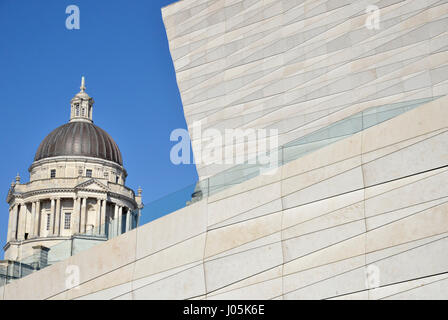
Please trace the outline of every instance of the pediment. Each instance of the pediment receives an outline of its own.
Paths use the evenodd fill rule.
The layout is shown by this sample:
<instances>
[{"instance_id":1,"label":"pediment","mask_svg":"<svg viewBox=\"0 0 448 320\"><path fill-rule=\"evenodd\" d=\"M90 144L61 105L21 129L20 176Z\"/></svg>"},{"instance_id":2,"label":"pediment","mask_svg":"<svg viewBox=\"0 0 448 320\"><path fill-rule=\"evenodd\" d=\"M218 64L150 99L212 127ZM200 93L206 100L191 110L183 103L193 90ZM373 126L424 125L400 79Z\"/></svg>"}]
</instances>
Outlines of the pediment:
<instances>
[{"instance_id":1,"label":"pediment","mask_svg":"<svg viewBox=\"0 0 448 320\"><path fill-rule=\"evenodd\" d=\"M91 179L89 180L77 185L75 188L75 189L80 190L91 190L102 191L106 192L109 191L108 187L99 181L95 179Z\"/></svg>"}]
</instances>

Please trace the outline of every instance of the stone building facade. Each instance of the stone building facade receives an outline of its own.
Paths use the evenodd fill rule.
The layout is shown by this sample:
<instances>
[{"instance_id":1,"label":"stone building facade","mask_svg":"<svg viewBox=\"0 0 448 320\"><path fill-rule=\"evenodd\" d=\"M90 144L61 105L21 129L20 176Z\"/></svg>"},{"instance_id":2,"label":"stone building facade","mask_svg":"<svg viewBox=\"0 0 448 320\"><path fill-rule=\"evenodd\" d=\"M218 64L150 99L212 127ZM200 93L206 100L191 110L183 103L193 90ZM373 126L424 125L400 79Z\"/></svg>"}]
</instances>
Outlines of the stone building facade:
<instances>
[{"instance_id":1,"label":"stone building facade","mask_svg":"<svg viewBox=\"0 0 448 320\"><path fill-rule=\"evenodd\" d=\"M19 175L11 185L6 199L10 207L7 240L5 247L5 260L20 261L33 265L38 268L43 264L56 262L72 255L79 251L133 229L138 225L139 211L142 206L141 188L137 194L125 185L127 173L123 165L121 153L116 143L106 132L93 123L92 114L94 101L85 91L85 82L83 77L80 92L71 99L70 121L51 132L42 142L37 151L33 162L29 169L30 181L23 184Z\"/></svg>"}]
</instances>

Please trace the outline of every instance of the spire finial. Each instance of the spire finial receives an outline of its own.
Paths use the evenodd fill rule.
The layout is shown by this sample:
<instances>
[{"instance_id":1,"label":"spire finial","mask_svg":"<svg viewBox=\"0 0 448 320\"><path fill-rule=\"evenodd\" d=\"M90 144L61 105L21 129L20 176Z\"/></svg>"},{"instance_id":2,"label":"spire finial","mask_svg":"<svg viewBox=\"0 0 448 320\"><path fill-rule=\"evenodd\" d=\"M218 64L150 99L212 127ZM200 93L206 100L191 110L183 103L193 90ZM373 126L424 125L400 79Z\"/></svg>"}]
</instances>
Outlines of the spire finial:
<instances>
[{"instance_id":1,"label":"spire finial","mask_svg":"<svg viewBox=\"0 0 448 320\"><path fill-rule=\"evenodd\" d=\"M92 107L95 101L85 92L86 88L85 82L85 78L83 75L81 78L81 85L80 87L81 91L76 94L70 101L71 108L70 115L70 121L85 121L92 122Z\"/></svg>"},{"instance_id":2,"label":"spire finial","mask_svg":"<svg viewBox=\"0 0 448 320\"><path fill-rule=\"evenodd\" d=\"M16 183L20 183L21 178L18 172L15 179L16 181Z\"/></svg>"},{"instance_id":3,"label":"spire finial","mask_svg":"<svg viewBox=\"0 0 448 320\"><path fill-rule=\"evenodd\" d=\"M82 75L81 86L80 88L82 92L84 92L86 88L85 85L85 77L83 76Z\"/></svg>"}]
</instances>

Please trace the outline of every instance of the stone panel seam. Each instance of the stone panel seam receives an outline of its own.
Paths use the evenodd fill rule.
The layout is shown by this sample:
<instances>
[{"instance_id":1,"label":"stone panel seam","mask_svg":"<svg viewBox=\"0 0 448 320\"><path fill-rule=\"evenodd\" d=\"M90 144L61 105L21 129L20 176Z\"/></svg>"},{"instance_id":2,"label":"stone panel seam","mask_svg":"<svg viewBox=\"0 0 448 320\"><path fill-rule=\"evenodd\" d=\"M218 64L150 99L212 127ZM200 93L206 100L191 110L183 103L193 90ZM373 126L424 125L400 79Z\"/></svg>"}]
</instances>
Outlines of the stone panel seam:
<instances>
[{"instance_id":1,"label":"stone panel seam","mask_svg":"<svg viewBox=\"0 0 448 320\"><path fill-rule=\"evenodd\" d=\"M255 282L241 287L239 287L225 291L214 294L209 297L215 297L215 296L227 293L234 291L240 290L245 288L253 286L269 281L275 280L281 278L282 278L282 276L278 276L269 279ZM240 280L242 281L246 280L245 278L244 280ZM221 290L223 289L219 289L217 290ZM235 284L239 283L237 282L238 283L233 283ZM283 290L282 291L283 293Z\"/></svg>"},{"instance_id":2,"label":"stone panel seam","mask_svg":"<svg viewBox=\"0 0 448 320\"><path fill-rule=\"evenodd\" d=\"M363 163L363 164L367 164L404 149L404 148L409 147L428 140L439 135L447 132L448 127L443 127L438 129L430 131L395 142L389 144L363 153L363 158L367 155L386 149L399 144L403 144L411 140L415 140L415 142L411 144L405 146L400 149L392 151L388 153L374 159L365 163L363 159ZM425 138L423 137L428 136Z\"/></svg>"},{"instance_id":3,"label":"stone panel seam","mask_svg":"<svg viewBox=\"0 0 448 320\"><path fill-rule=\"evenodd\" d=\"M294 194L296 194L318 184L327 182L330 180L340 176L354 170L359 169L357 168L362 169L361 164L346 170L340 172L334 175L325 178L305 187L296 190L290 193L282 195L282 198L284 198ZM364 187L354 189L341 193L341 195L364 189ZM291 177L284 178L282 182L286 180L290 180L292 178L297 177L293 176ZM336 197L338 195L333 195L323 199ZM313 171L314 170L310 170L302 174L308 174L308 173ZM359 155L356 156L352 158L360 157L359 156ZM315 200L317 201L313 201L311 202L316 202L320 200ZM304 204L299 204L301 205L297 205L297 206L301 206ZM289 209L289 206L288 208L285 209Z\"/></svg>"},{"instance_id":4,"label":"stone panel seam","mask_svg":"<svg viewBox=\"0 0 448 320\"><path fill-rule=\"evenodd\" d=\"M313 231L301 234L297 236L294 236L287 238L282 239L282 241L288 241L294 239L300 238L301 237L310 235L318 233L323 231L327 231L332 229L358 222L363 221L366 219L364 218L359 218L361 219L351 220L351 221L339 224L337 224L327 227ZM325 216L326 214L322 215L317 218ZM285 230L289 229L289 227L284 229ZM302 224L303 223L300 223L295 226Z\"/></svg>"},{"instance_id":5,"label":"stone panel seam","mask_svg":"<svg viewBox=\"0 0 448 320\"><path fill-rule=\"evenodd\" d=\"M237 282L243 281L255 276L259 275L263 273L279 267L283 265L282 264L278 264L278 265L273 266L256 273L254 273L248 276L233 282L227 284L223 286L210 291L207 293L212 293L219 290L223 290L222 289L234 284L239 283Z\"/></svg>"},{"instance_id":6,"label":"stone panel seam","mask_svg":"<svg viewBox=\"0 0 448 320\"><path fill-rule=\"evenodd\" d=\"M130 262L129 262L118 267L110 270L100 275L91 278L79 284L80 285L82 285L94 280L95 280L105 275L113 272L130 265L135 263L138 261L165 250L169 248L173 247L187 240L191 240L191 239L196 237L199 236L205 232L203 232L188 238L182 240L178 242L168 246L164 248L154 252ZM69 290L70 289L66 289L62 291L61 291L46 298L47 299L49 299Z\"/></svg>"},{"instance_id":7,"label":"stone panel seam","mask_svg":"<svg viewBox=\"0 0 448 320\"><path fill-rule=\"evenodd\" d=\"M317 125L313 127L306 127L315 122L316 122L332 115L337 112L343 111L350 107L375 101L376 100L381 100L390 96L375 97L376 95L384 90L376 92L373 95L365 96L349 104L338 105L327 110L337 109L328 115L308 122L300 126L282 133L283 136L294 132L304 127L307 129L317 128L323 125ZM245 124L246 126L263 118L265 118L274 113L282 111L283 108L292 107L299 104L303 104L315 100L319 100L327 98L331 98L331 96L338 95L353 91L352 89L349 90L341 91L332 94L305 100L295 100L288 102L282 104L267 110L269 112ZM244 102L235 101L218 109L223 110L258 101L283 95L285 92L276 94ZM432 85L401 92L406 97L410 97L415 94L422 92L426 89L434 87ZM204 117L198 120L203 120L217 112L213 113L207 114ZM362 86L359 88L363 88L373 85L370 82L368 85ZM225 120L234 120L238 118L229 118ZM204 112L197 113L193 115L197 115ZM394 78L392 80L401 79L399 78ZM212 110L206 112L211 112ZM284 119L279 121L284 121ZM276 124L277 122L272 123Z\"/></svg>"},{"instance_id":8,"label":"stone panel seam","mask_svg":"<svg viewBox=\"0 0 448 320\"><path fill-rule=\"evenodd\" d=\"M131 289L131 290L116 296L113 297L109 300L113 300L122 296L124 296L131 293L134 301L133 292L133 291L158 282L169 278L182 272L193 268L198 266L200 264L196 264L196 265L165 277L154 281L142 286L143 287L134 288L132 284ZM135 281L143 279L147 277L154 276L158 274L178 268L187 265L199 262L201 260L196 261L167 269L151 274L143 276L137 279L133 279L132 281ZM92 292L76 297L77 298L83 297L109 289L116 287L121 286L129 282L126 282L106 288L102 289Z\"/></svg>"},{"instance_id":9,"label":"stone panel seam","mask_svg":"<svg viewBox=\"0 0 448 320\"><path fill-rule=\"evenodd\" d=\"M227 251L229 251L250 243L257 241L270 236L281 231L277 231L275 232L262 237L242 244L227 250L214 255L204 259L204 263L206 263L218 260L222 258L224 258L248 252L254 250L273 245L280 242L281 241L276 241L265 244L251 248L243 250L233 253L213 258L213 257L218 255L223 254Z\"/></svg>"},{"instance_id":10,"label":"stone panel seam","mask_svg":"<svg viewBox=\"0 0 448 320\"><path fill-rule=\"evenodd\" d=\"M197 263L197 264L188 268L175 273L165 277L141 286L136 288L133 288L133 291L135 291L146 287L162 281L173 277L174 276L178 275L184 272L198 267L202 263L198 263L200 260L195 261L197 262L191 262L193 263ZM111 299L115 299L125 295L131 292L132 291L128 291L124 293L117 296ZM135 279L137 280L145 278L146 277L141 277L143 278ZM161 272L168 271L168 270L165 270ZM158 273L156 273L152 275L156 275ZM170 270L176 268L171 268Z\"/></svg>"},{"instance_id":11,"label":"stone panel seam","mask_svg":"<svg viewBox=\"0 0 448 320\"><path fill-rule=\"evenodd\" d=\"M395 223L402 220L406 219L410 217L426 211L443 205L444 204L439 204L419 211L393 221L384 224L369 230L366 227L366 231L355 235L337 242L331 244L327 246L323 247L311 252L288 261L288 263L297 259L302 258L312 253L314 253L340 243L360 236L360 235L367 234L371 233L373 231ZM322 231L332 229L340 226L349 224L360 221L366 219L362 218L364 219L360 219L346 223L335 226L330 227L305 234L294 237L289 238L284 240L290 240L302 237L302 236L312 234L318 233ZM387 247L381 248L381 250L387 248ZM365 256L367 253L365 249ZM414 239L417 240L419 239Z\"/></svg>"},{"instance_id":12,"label":"stone panel seam","mask_svg":"<svg viewBox=\"0 0 448 320\"><path fill-rule=\"evenodd\" d=\"M403 147L401 149L395 150L389 153L385 154L370 161L361 163L363 166L374 162L378 160L410 148L419 144L437 137L442 135L448 132L448 127L444 127L439 129L428 132L426 132L420 135L411 137L407 139L395 142L389 145L366 152L367 154L370 153L384 149L397 144L405 142L410 140L424 136L438 131L441 131L441 132L430 136L430 137L424 139Z\"/></svg>"},{"instance_id":13,"label":"stone panel seam","mask_svg":"<svg viewBox=\"0 0 448 320\"><path fill-rule=\"evenodd\" d=\"M364 187L363 190L363 202L362 200L363 206L363 215L364 225L366 236L368 232L366 213L365 206L366 208L366 189L364 163L363 156L364 158L363 146L364 138L363 140L363 135L361 135L360 152L361 165L362 179L362 183ZM367 267L367 237L368 236L364 237L364 269L366 273ZM368 290L368 294L367 299L370 300L370 293ZM364 127L364 118L362 118L363 124L362 126Z\"/></svg>"},{"instance_id":14,"label":"stone panel seam","mask_svg":"<svg viewBox=\"0 0 448 320\"><path fill-rule=\"evenodd\" d=\"M364 202L364 200L361 200L336 209L330 211L314 217L308 219L298 223L296 223L290 226L283 228L283 230L287 230L311 221L317 219L321 218L334 213L340 210L345 209L351 206ZM363 217L362 219L354 220L350 222L349 223L357 221L364 219ZM297 206L292 208L297 208L302 206L301 205ZM331 228L332 227L328 227L329 228L321 229L319 230L323 230ZM307 234L314 233L312 232L311 232ZM291 209L291 208L288 208L288 210Z\"/></svg>"},{"instance_id":15,"label":"stone panel seam","mask_svg":"<svg viewBox=\"0 0 448 320\"><path fill-rule=\"evenodd\" d=\"M271 20L275 17L279 16L284 15L285 12L280 13L280 14L264 19L258 21L251 24L246 25L228 30L227 29L224 33L220 33L220 37L228 33L242 28L246 28L252 25L256 25ZM344 20L351 20L358 17L365 15L365 12L362 10L352 14L352 15L345 18ZM221 60L222 59L215 60L189 68L183 67L175 71L181 72L197 67ZM284 28L289 26L298 22L299 21L293 21L289 23L284 23L278 26L280 28ZM284 54L286 52L297 48L300 46L306 47L306 44L301 43L301 44L284 51L279 54ZM190 33L179 36L171 38L170 41L171 42L181 37L185 36ZM269 43L267 44L262 44L263 49L274 43ZM331 32L337 25L329 29L324 32L325 33ZM389 5L379 8L383 9L393 5ZM313 39L311 38L303 42L305 43ZM192 54L192 52L188 52L187 56ZM311 17L307 17L306 19L313 18ZM314 30L312 29L308 29L307 31ZM286 11L292 10L294 7ZM378 1L372 1L375 2L380 2ZM320 15L319 13L315 16ZM308 45L315 44L312 43ZM294 18L298 19L299 17ZM282 40L284 39L286 38L282 38ZM398 22L401 23L402 21ZM263 59L258 59L261 60Z\"/></svg>"},{"instance_id":16,"label":"stone panel seam","mask_svg":"<svg viewBox=\"0 0 448 320\"><path fill-rule=\"evenodd\" d=\"M309 252L300 256L293 258L285 263L285 264L288 263L288 264L296 260L301 259L309 255L313 254L322 250L327 249L333 246L340 244L349 240L352 240L358 237L366 234L366 232L361 232L363 233L356 234L347 238L341 240L322 247L315 250ZM359 255L355 255L354 257L363 255L361 254ZM340 259L342 260L337 260L339 261L344 260L346 259Z\"/></svg>"},{"instance_id":17,"label":"stone panel seam","mask_svg":"<svg viewBox=\"0 0 448 320\"><path fill-rule=\"evenodd\" d=\"M403 242L399 244L386 247L368 252L368 255L389 249L391 248L400 246L427 239L435 237L439 237L438 238L410 248L390 255L380 259L372 261L372 263L375 263L381 261L386 260L392 257L397 256L403 253L431 244L441 240L448 239L448 232L443 232L438 234L434 234L418 239L414 239L409 241ZM446 235L447 236L442 236L442 235Z\"/></svg>"},{"instance_id":18,"label":"stone panel seam","mask_svg":"<svg viewBox=\"0 0 448 320\"><path fill-rule=\"evenodd\" d=\"M131 300L134 300L134 280L136 265L137 260L138 244L138 238L139 240L138 234L140 230L137 226L136 235L136 241L134 257L135 256L133 263L133 265L131 277L131 289L130 293L131 297ZM112 299L109 300L113 300L113 297Z\"/></svg>"},{"instance_id":19,"label":"stone panel seam","mask_svg":"<svg viewBox=\"0 0 448 320\"><path fill-rule=\"evenodd\" d=\"M368 186L364 187L367 188L371 188L377 186L378 186L392 182L411 177L421 174L426 173L444 168L448 168L448 165L444 165L439 167L438 167L418 172L408 175L390 180L378 183ZM296 208L302 206L307 205L325 200L327 200L344 195L354 192L363 190L365 188L359 188L357 189L351 190L343 193L323 198L298 205L290 207L291 208L283 209L286 210L292 208ZM424 178L420 180L424 180L426 178Z\"/></svg>"},{"instance_id":20,"label":"stone panel seam","mask_svg":"<svg viewBox=\"0 0 448 320\"><path fill-rule=\"evenodd\" d=\"M374 217L378 217L383 215L388 214L405 209L411 208L419 205L428 203L443 199L448 197L448 195L446 196L445 196L429 200L421 202L411 205L402 207L392 210L369 216L365 219L369 219ZM433 208L433 207L438 206L444 204L448 202L448 199L447 201L440 203L432 207L428 207L428 208L422 210L422 211Z\"/></svg>"},{"instance_id":21,"label":"stone panel seam","mask_svg":"<svg viewBox=\"0 0 448 320\"><path fill-rule=\"evenodd\" d=\"M448 271L440 273L439 273L410 279L393 283L378 287L378 288L382 288L399 284L417 280L429 278L435 276L439 276L444 274L448 274ZM375 289L367 289L363 290L360 290L340 295L338 295L326 298L324 299L332 299L356 293L375 290ZM442 281L448 279L448 278L444 278L433 282L416 287L415 287L411 289L402 291L391 295L392 296L400 294L404 292L410 291L414 289L440 281ZM380 300L387 298L389 296L385 296L387 297L380 298Z\"/></svg>"},{"instance_id":22,"label":"stone panel seam","mask_svg":"<svg viewBox=\"0 0 448 320\"><path fill-rule=\"evenodd\" d=\"M285 211L282 197L283 193L283 173L284 165L282 165L280 169L281 170L280 174L281 178L280 187L280 195L281 215L280 235L281 245L282 260L281 275L282 286L281 291L281 295L283 298L284 290L284 272L285 260L284 243L283 239L284 223L284 219ZM281 156L281 161L283 162L284 161L284 157L283 152Z\"/></svg>"},{"instance_id":23,"label":"stone panel seam","mask_svg":"<svg viewBox=\"0 0 448 320\"><path fill-rule=\"evenodd\" d=\"M408 218L424 212L438 207L444 206L448 201L446 201L446 202L438 204L428 208L426 208L417 212L411 214L400 218L396 220L389 222L371 229L367 231L367 234L373 231L384 227L395 223L399 221L404 220Z\"/></svg>"},{"instance_id":24,"label":"stone panel seam","mask_svg":"<svg viewBox=\"0 0 448 320\"><path fill-rule=\"evenodd\" d=\"M298 288L289 291L284 293L285 294L289 294L302 289L327 281L339 276L349 273L356 270L365 268L365 264L364 266L357 267L340 273L335 274L327 278L322 279L317 281ZM330 263L318 266L319 267L330 265L333 263L337 263L342 261L347 260L361 256L362 255L357 255L359 256L356 256ZM301 271L289 274L287 276L300 273L301 272L305 271L306 270L301 270ZM314 268L310 268L313 269L318 268L316 267ZM353 293L355 292L351 292L349 294ZM364 290L359 290L362 291L366 291Z\"/></svg>"},{"instance_id":25,"label":"stone panel seam","mask_svg":"<svg viewBox=\"0 0 448 320\"><path fill-rule=\"evenodd\" d=\"M285 135L290 134L297 131L302 128L310 129L322 127L322 125L310 126L313 122L317 122L338 112L341 112L351 107L355 106L359 104L363 104L370 103L376 100L381 100L387 97L375 97L375 94L371 100L366 100L368 97L361 98L358 100L350 104L340 105L326 109L316 111L315 114L327 110L336 110L326 116L315 119L311 121L305 123L299 126L284 132L280 135ZM293 106L302 104L309 101L322 99L329 97L336 94L332 94L330 95L316 98L298 102L294 101L289 103L285 103L267 110L265 110L269 111L245 124L246 127L251 123L259 121L264 118L267 118L269 115L280 112L284 108L293 107ZM422 92L426 89L433 86L428 86L420 88L407 91L402 93L406 97L410 97L418 92ZM240 103L233 105L226 105L223 109L232 108L245 103L244 103ZM286 120L284 119L280 120L280 121L267 124L267 126L271 126L279 123ZM211 114L207 114L199 120L205 119L211 115L215 114L216 112ZM259 100L266 100L264 98L260 98L246 103L250 103ZM269 98L282 95L282 93L271 96L267 97L266 98ZM336 93L337 95L350 91L349 89L348 91L340 92ZM228 118L227 121L231 121L238 118ZM213 122L208 127L213 127ZM254 113L258 113L261 111L256 111Z\"/></svg>"},{"instance_id":26,"label":"stone panel seam","mask_svg":"<svg viewBox=\"0 0 448 320\"><path fill-rule=\"evenodd\" d=\"M331 279L336 277L356 270L361 269L366 267L366 265L354 268L353 268L343 272L335 274L330 277L323 279L317 281L299 288L289 291L285 294L291 293L304 288L312 286L319 283L324 282ZM448 238L448 237L445 237L414 247L386 257L372 262L371 264L386 260L390 258L416 249L441 240ZM315 269L315 268L329 265L335 263L361 256L360 254L356 256L352 257L321 265L311 268L288 274L289 275L297 274L304 271ZM405 280L394 283L384 285L379 287L385 287L390 285L394 285L400 283L427 277L428 276L419 277L418 278ZM370 289L361 290L349 293L347 294L352 294L352 293L368 291ZM448 273L448 272L446 272L440 274ZM429 277L433 276L435 274L429 276ZM340 296L348 295L344 294ZM380 251L384 249L378 250ZM366 256L366 254L363 255Z\"/></svg>"},{"instance_id":27,"label":"stone panel seam","mask_svg":"<svg viewBox=\"0 0 448 320\"><path fill-rule=\"evenodd\" d=\"M263 188L267 187L268 186L273 185L277 183L281 183L281 180L277 180L279 181L276 181L261 185L257 187L251 188L253 189L248 189L238 193L232 194L228 196L221 198L220 199L211 201L206 203L209 204L215 203L220 201L229 199L236 196ZM260 207L266 204L274 201L278 199L276 199L265 203L261 205L248 210L241 213L245 213L247 212ZM249 180L252 181L257 178L260 176L258 176L251 179ZM227 219L222 221L222 222L230 219L233 217ZM208 201L208 199L211 197L208 197L207 200ZM220 223L222 223L221 222L217 222ZM231 189L226 189L229 190Z\"/></svg>"},{"instance_id":28,"label":"stone panel seam","mask_svg":"<svg viewBox=\"0 0 448 320\"><path fill-rule=\"evenodd\" d=\"M218 230L225 227L232 226L237 224L246 222L259 218L266 217L273 214L281 212L283 210L279 210L261 215L251 218L242 220L225 225L219 227L211 228L208 231ZM263 206L279 200L280 198L277 199L272 201L271 201L261 206L249 210L237 215L231 218L239 217L238 216L253 210ZM231 219L230 217L229 219L225 219L227 220Z\"/></svg>"},{"instance_id":29,"label":"stone panel seam","mask_svg":"<svg viewBox=\"0 0 448 320\"><path fill-rule=\"evenodd\" d=\"M396 181L403 179L413 177L422 174L426 173L430 173L430 172L446 168L448 168L448 164L446 165L445 165L429 169L417 172L407 175L389 180L382 182L376 183L372 185L366 186L366 188L370 188L381 185ZM420 180L423 180L427 178L424 178Z\"/></svg>"},{"instance_id":30,"label":"stone panel seam","mask_svg":"<svg viewBox=\"0 0 448 320\"><path fill-rule=\"evenodd\" d=\"M253 60L247 63L239 64L237 62L232 65L228 66L227 64L226 68L239 67L243 65L255 62L261 61L267 58L271 58L276 56L283 55L289 51L294 50L300 47L311 47L316 44L314 43L304 44L307 42L313 39L314 38L311 38L294 47L292 47L280 53L278 53L259 59ZM193 69L197 67L205 66L206 65L210 63L215 63L219 61L224 59L225 58L220 58L220 59L209 61L205 63L188 67L190 65L188 65L176 70L179 73ZM246 57L242 60L245 60L249 58L261 50L263 50L273 45L273 42L266 44L262 44L256 49L260 48L260 50L254 52L249 56ZM346 18L345 20L350 20L354 18L356 18L360 16L365 15L365 11L360 11ZM415 11L416 13L412 16L408 17L405 21L423 12L432 7L433 6L428 6L423 9ZM329 29L324 32L324 33L328 33L332 31L337 25ZM373 37L372 42L380 39L382 39L375 36L370 36ZM378 46L382 46L390 42L391 41L387 42L383 42L379 44L378 45ZM290 24L284 25L279 26L280 29L283 28ZM394 26L398 25L404 22L404 21L400 21L395 25ZM189 55L190 55L194 54L190 51L184 58ZM428 23L425 23L421 25L416 27L417 28L423 26ZM406 34L398 34L400 38ZM409 28L405 30L409 30L411 31L414 29ZM247 49L247 45L245 48L238 50L241 51L244 49ZM346 48L341 49L344 50L348 50L347 46ZM336 54L338 52L330 52L330 54L332 53ZM225 31L221 36L225 35L226 33ZM346 33L342 33L338 35L348 34ZM280 41L287 39L288 38L283 38ZM368 43L368 42L364 41L363 44ZM285 64L289 65L290 61ZM388 27L385 31L389 30L389 28ZM358 57L360 57L364 58L362 55ZM264 20L270 20L271 18L267 19ZM404 14L405 17L408 14ZM390 35L386 35L385 37L389 36ZM174 39L176 38L172 39L170 40L176 40ZM377 54L379 53L375 53L373 54ZM265 36L269 36L269 33L268 35ZM380 33L382 32L381 30ZM424 41L426 40L421 40ZM365 53L366 54L369 52ZM314 56L317 57L319 56ZM193 60L192 63L194 62Z\"/></svg>"},{"instance_id":31,"label":"stone panel seam","mask_svg":"<svg viewBox=\"0 0 448 320\"><path fill-rule=\"evenodd\" d=\"M403 293L409 292L423 287L432 285L436 283L444 281L448 279L448 276L447 277L442 279L436 280L432 282L427 283L416 286L407 290L404 290L394 294L380 298L380 300L382 300L393 297L399 295ZM448 275L448 272L448 271L440 273L439 273L417 278L405 281L405 282L418 280L428 278L430 278L434 276L439 276L444 274Z\"/></svg>"},{"instance_id":32,"label":"stone panel seam","mask_svg":"<svg viewBox=\"0 0 448 320\"><path fill-rule=\"evenodd\" d=\"M242 104L275 97L301 88L307 88L302 84L300 85L286 90L282 92L247 101L240 102L251 95L251 94L225 105L225 107L234 107ZM359 57L344 61L344 64L334 64L338 66L328 71L333 71L346 65L357 61L358 60L368 58L373 56L376 54L373 54L369 56L359 56ZM364 88L376 83L382 78L386 77L390 74L397 73L393 71L388 74L382 76L359 86L359 88ZM305 102L301 100L296 99L288 104L284 104L278 107L290 106L298 103ZM207 99L190 103L185 103L185 106L190 106L196 104L203 103L210 100L208 97ZM330 97L335 94L332 94L306 100L307 102L328 97ZM320 88L327 86L332 83L338 80L335 78L333 82L323 82ZM409 46L412 47L419 43L427 41L436 37L431 37L431 38L419 41ZM338 91L337 94L340 94L353 91L352 89L348 90ZM401 76L399 77L384 80L382 81L401 80ZM252 94L261 90L272 84L273 83L268 83L265 87L256 90L252 92ZM363 101L370 96L365 97L360 99L354 103L358 103L365 102ZM214 97L211 99L221 98L227 96L227 94L223 95ZM423 55L428 58L430 55L436 53L435 52ZM415 89L413 90L404 91L401 93L405 93L415 91ZM386 90L386 89L374 93L375 95ZM359 73L371 70L369 69L358 72ZM402 62L410 59L406 59L404 60L399 60ZM424 88L433 87L432 86L422 87ZM342 75L339 79L345 78ZM283 68L287 66L286 65L279 68ZM322 77L323 76L319 76L314 79ZM266 77L269 75L265 75L262 77ZM318 91L317 89L312 92ZM414 73L418 75L418 72ZM244 90L251 89L248 88ZM235 92L242 91L240 90ZM185 94L186 92L181 93Z\"/></svg>"},{"instance_id":33,"label":"stone panel seam","mask_svg":"<svg viewBox=\"0 0 448 320\"><path fill-rule=\"evenodd\" d=\"M208 295L208 290L206 278L207 278L206 274L205 261L206 252L208 235L209 232L208 227L208 218L207 218L207 222L205 240L203 253L202 258L202 263L204 278L204 285L205 293L204 291L205 299L207 299ZM207 201L207 217L208 217L209 212L208 203L208 199Z\"/></svg>"}]
</instances>

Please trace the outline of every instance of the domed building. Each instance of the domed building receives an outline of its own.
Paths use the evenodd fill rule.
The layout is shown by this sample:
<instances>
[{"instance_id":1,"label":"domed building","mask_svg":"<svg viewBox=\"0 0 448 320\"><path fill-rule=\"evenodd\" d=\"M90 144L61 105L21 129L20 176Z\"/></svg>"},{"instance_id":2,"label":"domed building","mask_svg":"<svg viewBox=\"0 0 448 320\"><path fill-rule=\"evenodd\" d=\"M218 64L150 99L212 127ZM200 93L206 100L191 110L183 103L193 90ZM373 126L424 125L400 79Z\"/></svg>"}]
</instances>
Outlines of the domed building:
<instances>
[{"instance_id":1,"label":"domed building","mask_svg":"<svg viewBox=\"0 0 448 320\"><path fill-rule=\"evenodd\" d=\"M30 181L26 183L21 182L20 176L12 183L7 196L7 201L10 207L7 242L4 248L6 260L27 264L33 270L66 258L80 251L135 228L138 224L142 203L141 188L137 194L125 185L127 173L123 165L122 155L118 146L108 133L94 124L92 118L94 100L85 91L85 82L83 77L79 93L71 99L70 121L52 131L39 145L34 160L29 169Z\"/></svg>"}]
</instances>

